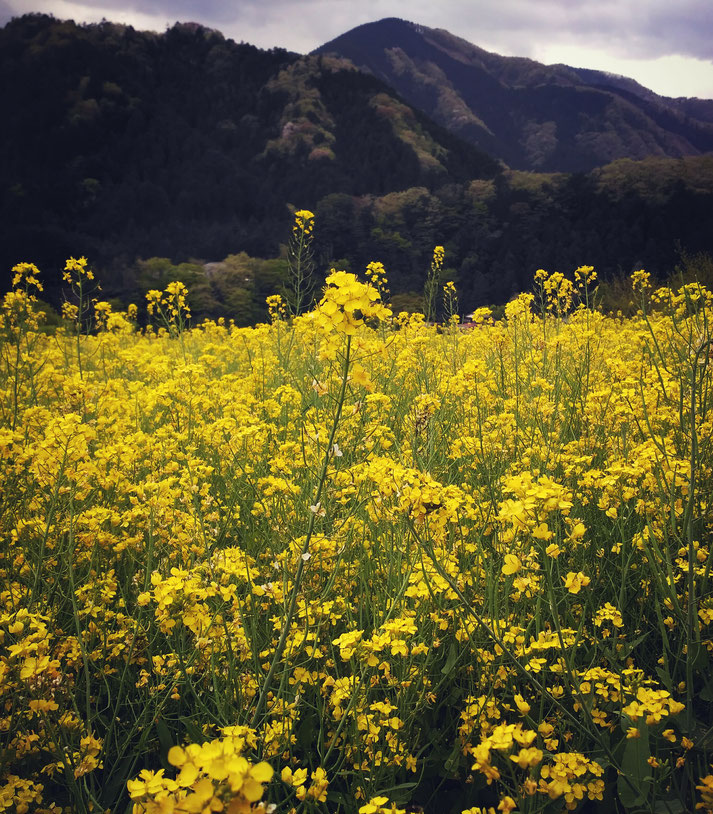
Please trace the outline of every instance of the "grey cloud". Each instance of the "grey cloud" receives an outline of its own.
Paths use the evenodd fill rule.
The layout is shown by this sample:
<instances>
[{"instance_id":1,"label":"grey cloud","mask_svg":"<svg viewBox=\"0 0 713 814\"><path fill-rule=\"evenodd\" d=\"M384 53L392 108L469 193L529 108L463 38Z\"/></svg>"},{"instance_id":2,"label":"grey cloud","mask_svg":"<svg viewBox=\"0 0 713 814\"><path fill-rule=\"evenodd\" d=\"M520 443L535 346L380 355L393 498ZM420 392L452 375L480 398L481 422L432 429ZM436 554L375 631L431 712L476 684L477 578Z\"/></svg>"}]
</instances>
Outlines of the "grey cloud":
<instances>
[{"instance_id":1,"label":"grey cloud","mask_svg":"<svg viewBox=\"0 0 713 814\"><path fill-rule=\"evenodd\" d=\"M3 0L0 0L0 26L3 26L13 18L11 17L17 16L17 11L8 3Z\"/></svg>"},{"instance_id":2,"label":"grey cloud","mask_svg":"<svg viewBox=\"0 0 713 814\"><path fill-rule=\"evenodd\" d=\"M713 9L707 0L697 0L697 2L689 2L681 6L659 3L656 12L644 23L642 30L646 35L646 39L658 43L660 49L665 53L685 54L708 60L713 59Z\"/></svg>"},{"instance_id":3,"label":"grey cloud","mask_svg":"<svg viewBox=\"0 0 713 814\"><path fill-rule=\"evenodd\" d=\"M72 0L73 6L111 18L113 13L132 11L162 23L177 20L195 20L219 29L228 36L252 42L262 47L281 46L305 52L359 24L390 16L397 16L429 26L443 28L476 44L510 54L533 55L544 42L570 45L581 43L582 48L599 48L620 57L650 59L675 54L713 60L713 17L710 0L590 0L476 0L443 0L439 4L428 0L362 0L357 4L346 0L131 0ZM19 13L32 9L32 0L14 0L12 7ZM9 6L6 0L0 0L0 16Z\"/></svg>"},{"instance_id":4,"label":"grey cloud","mask_svg":"<svg viewBox=\"0 0 713 814\"><path fill-rule=\"evenodd\" d=\"M179 20L190 20L211 22L229 21L235 18L235 10L232 4L214 0L164 0L146 2L142 0L130 0L120 3L115 0L71 0L76 5L89 9L109 11L106 17L110 18L110 12L119 8L124 11L129 10L146 15Z\"/></svg>"},{"instance_id":5,"label":"grey cloud","mask_svg":"<svg viewBox=\"0 0 713 814\"><path fill-rule=\"evenodd\" d=\"M31 0L12 0L14 14L23 14L41 9L54 14L58 17L71 16L81 19L96 19L101 16L111 19L115 16L134 13L145 18L153 17L163 20L200 21L207 25L215 25L219 23L228 23L236 17L235 10L232 4L216 0L151 0L147 2L143 0L67 0L72 12L63 12L62 3L57 3L55 8L47 8L53 4ZM0 6L4 5L4 0L0 0Z\"/></svg>"},{"instance_id":6,"label":"grey cloud","mask_svg":"<svg viewBox=\"0 0 713 814\"><path fill-rule=\"evenodd\" d=\"M401 3L402 16L425 25L443 28L476 44L497 43L503 52L525 56L533 53L546 41L551 44L581 44L583 48L595 47L612 52L621 57L648 59L674 54L709 59L713 58L713 11L709 0L680 0L675 3L665 0L601 0L597 3L586 0L502 0L497 3L459 0L438 4L417 0L409 4Z\"/></svg>"},{"instance_id":7,"label":"grey cloud","mask_svg":"<svg viewBox=\"0 0 713 814\"><path fill-rule=\"evenodd\" d=\"M535 3L523 3L518 1L510 3L503 2L489 8L476 19L471 18L470 22L488 29L500 39L521 45L534 38L547 38L550 42L572 44L580 41L583 47L598 47L624 57L647 59L676 54L704 59L713 59L713 17L709 0L682 0L673 4L668 0L635 0L628 2L573 3L569 0L547 0Z\"/></svg>"}]
</instances>

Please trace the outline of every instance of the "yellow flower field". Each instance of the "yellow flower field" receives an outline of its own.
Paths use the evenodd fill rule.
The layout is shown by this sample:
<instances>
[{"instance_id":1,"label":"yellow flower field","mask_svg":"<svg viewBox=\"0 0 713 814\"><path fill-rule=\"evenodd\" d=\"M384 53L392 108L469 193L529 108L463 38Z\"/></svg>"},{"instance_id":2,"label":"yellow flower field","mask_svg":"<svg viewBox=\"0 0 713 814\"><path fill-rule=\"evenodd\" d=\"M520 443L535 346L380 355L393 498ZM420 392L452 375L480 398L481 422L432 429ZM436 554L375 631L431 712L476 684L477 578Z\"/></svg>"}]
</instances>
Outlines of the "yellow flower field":
<instances>
[{"instance_id":1,"label":"yellow flower field","mask_svg":"<svg viewBox=\"0 0 713 814\"><path fill-rule=\"evenodd\" d=\"M0 573L0 811L21 812L378 812L515 812L713 811L713 602L712 295L698 286L652 291L645 271L633 275L637 317L605 316L590 307L593 271L585 266L572 278L538 271L535 295L520 295L497 323L481 308L470 330L428 325L420 315L392 315L377 287L345 272L332 272L315 310L287 320L279 299L271 298L272 323L244 329L209 322L189 329L185 292L178 283L148 297L156 328L138 329L135 309L122 314L98 302L92 332L82 328L90 273L83 259L66 265L77 304L54 335L40 331L33 299L42 279L29 263L15 267L14 289L3 298L0 361L1 534ZM368 272L382 281L383 266Z\"/></svg>"}]
</instances>

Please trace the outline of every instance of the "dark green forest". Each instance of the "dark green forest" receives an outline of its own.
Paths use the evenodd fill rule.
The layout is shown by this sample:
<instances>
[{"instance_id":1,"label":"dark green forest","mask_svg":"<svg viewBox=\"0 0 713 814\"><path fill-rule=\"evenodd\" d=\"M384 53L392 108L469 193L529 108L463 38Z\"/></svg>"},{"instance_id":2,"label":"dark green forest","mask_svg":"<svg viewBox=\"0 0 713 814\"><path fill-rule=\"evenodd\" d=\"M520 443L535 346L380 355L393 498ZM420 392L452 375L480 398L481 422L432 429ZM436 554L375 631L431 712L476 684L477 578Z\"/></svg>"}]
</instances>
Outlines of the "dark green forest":
<instances>
[{"instance_id":1,"label":"dark green forest","mask_svg":"<svg viewBox=\"0 0 713 814\"><path fill-rule=\"evenodd\" d=\"M310 208L316 215L314 248L315 272L321 278L333 265L359 272L372 259L385 263L393 295L421 295L434 244L446 246L446 274L457 282L462 311L507 301L514 293L529 287L536 268L567 272L582 264L594 265L604 281L643 267L662 279L686 256L713 251L713 156L619 161L583 174L514 172L416 111L380 80L359 72L345 60L319 55L304 57L277 49L263 51L194 24L178 24L161 35L110 23L80 26L35 13L13 20L0 31L0 104L10 115L0 133L0 261L6 288L13 263L31 260L43 270L50 303L60 304L59 271L68 256L87 255L103 286L103 297L138 302L146 291L176 276L187 283L195 318L225 316L245 325L265 317L264 297L280 288L286 273L285 249L295 208Z\"/></svg>"}]
</instances>

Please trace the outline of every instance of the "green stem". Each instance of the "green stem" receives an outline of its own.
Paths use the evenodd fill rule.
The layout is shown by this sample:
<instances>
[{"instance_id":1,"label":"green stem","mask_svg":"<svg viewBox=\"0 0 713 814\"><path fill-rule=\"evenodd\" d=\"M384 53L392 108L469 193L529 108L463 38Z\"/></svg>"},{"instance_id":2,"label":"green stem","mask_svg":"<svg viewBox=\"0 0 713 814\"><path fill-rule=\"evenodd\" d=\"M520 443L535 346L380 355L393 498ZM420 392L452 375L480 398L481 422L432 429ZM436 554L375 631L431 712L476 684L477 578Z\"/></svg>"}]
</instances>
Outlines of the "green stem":
<instances>
[{"instance_id":1,"label":"green stem","mask_svg":"<svg viewBox=\"0 0 713 814\"><path fill-rule=\"evenodd\" d=\"M79 374L81 380L83 377L83 372L81 358L81 334L82 314L84 306L83 299L83 285L80 273L79 280L79 291L78 295L79 299L76 332L76 342L77 358Z\"/></svg>"},{"instance_id":2,"label":"green stem","mask_svg":"<svg viewBox=\"0 0 713 814\"><path fill-rule=\"evenodd\" d=\"M305 559L314 531L316 516L316 512L311 512L306 537L299 556L297 569L283 625L278 643L249 725L253 730L257 726L273 682L274 676L285 649L289 632L304 571ZM347 342L342 373L341 387L337 402L336 410L325 452L314 501L314 506L320 503L326 480L328 467L332 452L337 429L339 424L346 393L350 360L351 336L347 336Z\"/></svg>"}]
</instances>

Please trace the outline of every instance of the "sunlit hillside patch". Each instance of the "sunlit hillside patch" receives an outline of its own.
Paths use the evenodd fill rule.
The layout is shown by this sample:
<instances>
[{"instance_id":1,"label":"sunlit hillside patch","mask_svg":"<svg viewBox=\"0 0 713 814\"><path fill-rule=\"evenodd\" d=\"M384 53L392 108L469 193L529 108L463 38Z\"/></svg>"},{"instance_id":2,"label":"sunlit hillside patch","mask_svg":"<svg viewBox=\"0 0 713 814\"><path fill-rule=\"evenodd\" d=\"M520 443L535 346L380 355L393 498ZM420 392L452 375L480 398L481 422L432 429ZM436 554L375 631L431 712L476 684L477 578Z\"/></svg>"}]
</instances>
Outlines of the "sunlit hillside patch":
<instances>
[{"instance_id":1,"label":"sunlit hillside patch","mask_svg":"<svg viewBox=\"0 0 713 814\"><path fill-rule=\"evenodd\" d=\"M366 276L332 270L314 308L291 318L277 297L271 300L272 323L242 329L211 321L189 328L190 304L180 283L149 293L149 327L138 328L146 308L119 313L88 298L89 266L83 259L68 262L66 272L77 296L56 333L42 332L35 299L43 278L30 263L15 267L13 289L3 300L0 356L2 481L0 571L0 809L12 811L212 812L390 812L420 806L427 812L684 811L713 811L711 637L712 296L698 285L653 290L645 271L634 274L632 294L640 309L632 318L604 316L590 305L595 271L583 265L570 277L538 271L534 293L514 299L498 322L482 309L469 330L427 324L421 315L393 314L380 295L386 284L384 268L374 263Z\"/></svg>"}]
</instances>

